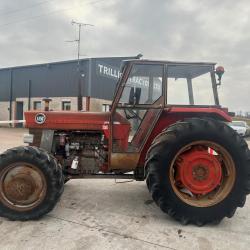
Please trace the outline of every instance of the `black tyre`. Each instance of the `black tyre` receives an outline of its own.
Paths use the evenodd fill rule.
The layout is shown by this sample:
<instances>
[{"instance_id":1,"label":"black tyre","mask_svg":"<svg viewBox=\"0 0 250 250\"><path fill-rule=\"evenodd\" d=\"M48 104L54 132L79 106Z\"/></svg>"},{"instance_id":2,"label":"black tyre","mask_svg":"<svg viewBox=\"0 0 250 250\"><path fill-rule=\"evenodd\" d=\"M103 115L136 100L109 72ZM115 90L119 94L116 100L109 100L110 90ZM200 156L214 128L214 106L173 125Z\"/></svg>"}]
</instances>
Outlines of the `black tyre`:
<instances>
[{"instance_id":1,"label":"black tyre","mask_svg":"<svg viewBox=\"0 0 250 250\"><path fill-rule=\"evenodd\" d=\"M7 150L7 151L0 155L0 216L5 217L11 220L19 220L23 221L37 219L49 212L53 209L62 194L64 186L64 179L61 167L58 164L56 159L45 151L35 147L25 147L21 146Z\"/></svg>"},{"instance_id":2,"label":"black tyre","mask_svg":"<svg viewBox=\"0 0 250 250\"><path fill-rule=\"evenodd\" d=\"M145 166L147 176L146 180L148 188L156 204L166 213L183 224L193 223L200 226L209 223L218 223L225 217L232 217L238 207L243 207L245 203L246 197L250 190L250 153L246 142L232 129L223 122L207 118L202 119L196 118L191 118L173 125L157 136L149 149Z\"/></svg>"}]
</instances>

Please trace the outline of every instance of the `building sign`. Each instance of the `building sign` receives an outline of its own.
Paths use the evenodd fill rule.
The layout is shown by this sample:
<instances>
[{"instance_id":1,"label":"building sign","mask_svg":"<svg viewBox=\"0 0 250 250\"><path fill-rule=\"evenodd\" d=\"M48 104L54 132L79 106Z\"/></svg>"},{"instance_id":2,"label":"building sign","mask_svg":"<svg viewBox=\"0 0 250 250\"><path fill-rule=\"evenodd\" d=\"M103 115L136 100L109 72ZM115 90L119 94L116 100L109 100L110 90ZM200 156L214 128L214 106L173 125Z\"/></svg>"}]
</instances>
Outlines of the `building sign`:
<instances>
[{"instance_id":1,"label":"building sign","mask_svg":"<svg viewBox=\"0 0 250 250\"><path fill-rule=\"evenodd\" d=\"M122 75L122 72L117 67L108 65L103 63L97 62L96 66L97 73L98 75L118 80ZM135 76L128 79L127 84L129 86L145 88L149 88L149 81L147 77L141 77ZM156 79L154 83L154 84L153 88L160 91L161 89L162 84L161 83L161 79Z\"/></svg>"},{"instance_id":2,"label":"building sign","mask_svg":"<svg viewBox=\"0 0 250 250\"><path fill-rule=\"evenodd\" d=\"M119 69L119 68L105 64L97 62L97 74L102 76L107 77L118 80L122 74Z\"/></svg>"},{"instance_id":3,"label":"building sign","mask_svg":"<svg viewBox=\"0 0 250 250\"><path fill-rule=\"evenodd\" d=\"M134 87L149 88L149 82L148 78L146 78L134 76L134 77L129 78L127 82L127 85L130 86ZM161 90L161 80L159 79L155 79L153 84L153 88L156 90Z\"/></svg>"}]
</instances>

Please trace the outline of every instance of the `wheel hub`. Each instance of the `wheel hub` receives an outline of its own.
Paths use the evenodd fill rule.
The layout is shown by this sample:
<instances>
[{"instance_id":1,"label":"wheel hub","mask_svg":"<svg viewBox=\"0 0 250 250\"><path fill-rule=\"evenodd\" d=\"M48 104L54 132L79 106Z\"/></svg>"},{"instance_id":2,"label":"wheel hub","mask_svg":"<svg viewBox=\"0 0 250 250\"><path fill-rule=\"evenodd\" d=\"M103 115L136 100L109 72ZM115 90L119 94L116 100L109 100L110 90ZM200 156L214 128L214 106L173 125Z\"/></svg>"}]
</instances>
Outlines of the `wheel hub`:
<instances>
[{"instance_id":1,"label":"wheel hub","mask_svg":"<svg viewBox=\"0 0 250 250\"><path fill-rule=\"evenodd\" d=\"M203 195L208 193L212 191L220 184L222 176L222 172L221 165L219 161L215 156L210 154L205 150L197 150L193 149L188 152L181 155L179 157L177 165L177 178L178 182L191 192L194 194Z\"/></svg>"},{"instance_id":2,"label":"wheel hub","mask_svg":"<svg viewBox=\"0 0 250 250\"><path fill-rule=\"evenodd\" d=\"M17 201L21 201L26 200L31 196L34 191L36 187L34 181L33 182L32 178L28 178L25 176L15 176L10 182L6 183L6 187L5 189L6 195L10 200Z\"/></svg>"},{"instance_id":3,"label":"wheel hub","mask_svg":"<svg viewBox=\"0 0 250 250\"><path fill-rule=\"evenodd\" d=\"M1 176L0 198L6 205L18 210L24 210L29 209L36 205L40 203L44 196L46 190L46 186L44 177L36 167L32 166L25 165L19 164L9 166L6 170Z\"/></svg>"},{"instance_id":4,"label":"wheel hub","mask_svg":"<svg viewBox=\"0 0 250 250\"><path fill-rule=\"evenodd\" d=\"M204 181L205 180L208 178L209 168L208 170L207 166L199 165L195 166L193 168L193 178L196 180Z\"/></svg>"}]
</instances>

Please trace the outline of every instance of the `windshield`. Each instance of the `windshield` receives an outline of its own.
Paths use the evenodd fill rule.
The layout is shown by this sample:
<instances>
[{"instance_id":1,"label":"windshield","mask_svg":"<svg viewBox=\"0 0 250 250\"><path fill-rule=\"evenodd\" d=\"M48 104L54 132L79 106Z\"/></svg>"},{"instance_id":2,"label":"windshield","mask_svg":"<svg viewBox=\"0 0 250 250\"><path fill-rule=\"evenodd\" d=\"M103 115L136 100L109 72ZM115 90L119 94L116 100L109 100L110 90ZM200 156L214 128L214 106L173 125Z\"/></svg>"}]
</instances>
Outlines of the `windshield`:
<instances>
[{"instance_id":1,"label":"windshield","mask_svg":"<svg viewBox=\"0 0 250 250\"><path fill-rule=\"evenodd\" d=\"M119 104L125 105L126 104L134 105L139 104L152 104L156 102L162 95L162 85L163 65L138 64L134 64L132 68L124 88L123 93L120 99Z\"/></svg>"},{"instance_id":2,"label":"windshield","mask_svg":"<svg viewBox=\"0 0 250 250\"><path fill-rule=\"evenodd\" d=\"M167 69L168 79L167 102L169 104L192 105L215 105L212 83L211 72L213 72L213 65L209 65L181 64L179 65L168 65L168 71Z\"/></svg>"}]
</instances>

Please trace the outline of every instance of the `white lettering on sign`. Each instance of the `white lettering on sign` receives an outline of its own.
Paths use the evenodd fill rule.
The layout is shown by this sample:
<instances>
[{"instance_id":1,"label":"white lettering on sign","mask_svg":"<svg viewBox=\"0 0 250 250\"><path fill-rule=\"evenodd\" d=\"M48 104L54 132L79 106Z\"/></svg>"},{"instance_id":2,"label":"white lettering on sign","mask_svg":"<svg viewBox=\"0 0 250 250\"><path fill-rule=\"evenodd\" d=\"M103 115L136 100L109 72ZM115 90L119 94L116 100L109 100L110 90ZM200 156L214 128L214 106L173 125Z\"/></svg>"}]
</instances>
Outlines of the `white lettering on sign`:
<instances>
[{"instance_id":1,"label":"white lettering on sign","mask_svg":"<svg viewBox=\"0 0 250 250\"><path fill-rule=\"evenodd\" d=\"M134 76L134 77L129 78L127 82L128 87L130 84L130 86L139 87L149 88L149 81L146 77L146 79L142 77L138 77ZM153 81L158 81L153 83L153 87L156 91L157 90L161 91L161 80L157 78Z\"/></svg>"},{"instance_id":2,"label":"white lettering on sign","mask_svg":"<svg viewBox=\"0 0 250 250\"><path fill-rule=\"evenodd\" d=\"M119 69L111 66L98 63L97 66L97 73L100 75L112 78L119 79L122 75L122 74ZM126 84L129 86L140 87L145 88L149 88L149 81L147 77L142 77L134 76L129 78ZM153 87L156 91L157 90L161 91L161 80L160 78L155 81L158 81L153 83Z\"/></svg>"},{"instance_id":3,"label":"white lettering on sign","mask_svg":"<svg viewBox=\"0 0 250 250\"><path fill-rule=\"evenodd\" d=\"M122 73L116 68L105 65L98 63L97 68L98 66L98 73L101 75L107 76L108 77L115 78L117 79L121 77Z\"/></svg>"}]
</instances>

